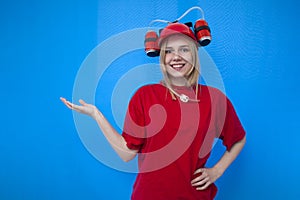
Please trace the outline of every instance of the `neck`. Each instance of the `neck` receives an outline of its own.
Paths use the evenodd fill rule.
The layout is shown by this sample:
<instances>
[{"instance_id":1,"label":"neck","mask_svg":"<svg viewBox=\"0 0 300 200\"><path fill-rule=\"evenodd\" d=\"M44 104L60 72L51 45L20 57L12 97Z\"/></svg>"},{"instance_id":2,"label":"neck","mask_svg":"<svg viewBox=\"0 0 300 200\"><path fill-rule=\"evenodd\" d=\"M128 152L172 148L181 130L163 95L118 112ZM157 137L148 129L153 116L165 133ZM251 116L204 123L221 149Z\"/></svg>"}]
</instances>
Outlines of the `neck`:
<instances>
[{"instance_id":1,"label":"neck","mask_svg":"<svg viewBox=\"0 0 300 200\"><path fill-rule=\"evenodd\" d=\"M172 85L177 86L189 86L188 82L187 82L186 78L172 78L174 79L170 79Z\"/></svg>"}]
</instances>

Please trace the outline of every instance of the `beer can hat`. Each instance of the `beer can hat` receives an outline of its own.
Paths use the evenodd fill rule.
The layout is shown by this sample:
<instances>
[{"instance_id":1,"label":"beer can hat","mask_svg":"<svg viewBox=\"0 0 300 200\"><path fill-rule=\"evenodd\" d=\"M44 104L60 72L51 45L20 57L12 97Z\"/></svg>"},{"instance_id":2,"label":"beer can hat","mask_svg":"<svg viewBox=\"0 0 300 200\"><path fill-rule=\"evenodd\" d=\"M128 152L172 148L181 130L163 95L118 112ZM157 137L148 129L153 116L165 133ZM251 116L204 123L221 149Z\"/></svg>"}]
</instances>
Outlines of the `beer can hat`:
<instances>
[{"instance_id":1,"label":"beer can hat","mask_svg":"<svg viewBox=\"0 0 300 200\"><path fill-rule=\"evenodd\" d=\"M180 23L176 22L178 23L171 23L165 27L165 28L160 31L160 34L158 40L158 45L161 46L162 42L168 37L172 35L179 34L183 34L189 37L194 40L197 45L198 42L194 33L188 25Z\"/></svg>"}]
</instances>

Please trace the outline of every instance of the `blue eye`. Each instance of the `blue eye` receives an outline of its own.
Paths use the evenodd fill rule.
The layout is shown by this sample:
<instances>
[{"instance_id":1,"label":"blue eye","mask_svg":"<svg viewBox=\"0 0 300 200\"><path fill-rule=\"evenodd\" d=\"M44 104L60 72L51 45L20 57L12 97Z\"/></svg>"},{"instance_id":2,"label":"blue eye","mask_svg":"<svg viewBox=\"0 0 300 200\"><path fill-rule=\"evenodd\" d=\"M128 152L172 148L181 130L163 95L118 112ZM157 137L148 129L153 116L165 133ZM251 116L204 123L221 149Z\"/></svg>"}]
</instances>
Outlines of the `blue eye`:
<instances>
[{"instance_id":1,"label":"blue eye","mask_svg":"<svg viewBox=\"0 0 300 200\"><path fill-rule=\"evenodd\" d=\"M185 54L190 52L191 51L189 47L180 47L177 51L178 54ZM171 54L176 52L176 50L171 48L170 49L166 49L165 52L165 54Z\"/></svg>"},{"instance_id":2,"label":"blue eye","mask_svg":"<svg viewBox=\"0 0 300 200\"><path fill-rule=\"evenodd\" d=\"M184 53L190 52L190 49L186 47L187 48L182 48L180 51Z\"/></svg>"}]
</instances>

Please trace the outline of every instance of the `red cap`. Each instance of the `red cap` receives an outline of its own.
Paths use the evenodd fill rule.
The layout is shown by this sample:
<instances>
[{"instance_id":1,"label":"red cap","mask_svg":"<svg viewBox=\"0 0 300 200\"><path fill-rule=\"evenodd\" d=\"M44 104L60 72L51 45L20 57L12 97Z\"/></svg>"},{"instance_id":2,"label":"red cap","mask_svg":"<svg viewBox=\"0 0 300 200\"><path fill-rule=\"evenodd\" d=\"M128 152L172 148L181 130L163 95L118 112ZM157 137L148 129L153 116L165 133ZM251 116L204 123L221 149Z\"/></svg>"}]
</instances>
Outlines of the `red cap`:
<instances>
[{"instance_id":1,"label":"red cap","mask_svg":"<svg viewBox=\"0 0 300 200\"><path fill-rule=\"evenodd\" d=\"M199 43L198 42L194 34L194 33L187 25L179 23L171 23L162 30L160 34L158 42L159 46L160 46L163 40L168 37L175 34L183 34L191 38L197 43Z\"/></svg>"}]
</instances>

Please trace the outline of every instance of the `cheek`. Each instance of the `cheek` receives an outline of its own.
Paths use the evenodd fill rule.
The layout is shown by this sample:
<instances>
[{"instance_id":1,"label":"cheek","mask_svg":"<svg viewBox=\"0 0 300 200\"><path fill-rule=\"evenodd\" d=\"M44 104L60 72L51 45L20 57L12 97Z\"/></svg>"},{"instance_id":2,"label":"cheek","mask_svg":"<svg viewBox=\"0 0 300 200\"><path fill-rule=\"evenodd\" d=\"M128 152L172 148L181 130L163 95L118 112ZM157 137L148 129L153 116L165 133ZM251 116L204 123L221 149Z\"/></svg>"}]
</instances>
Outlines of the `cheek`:
<instances>
[{"instance_id":1,"label":"cheek","mask_svg":"<svg viewBox=\"0 0 300 200\"><path fill-rule=\"evenodd\" d=\"M165 63L166 64L171 62L172 58L172 56L167 54L166 53L164 61Z\"/></svg>"},{"instance_id":2,"label":"cheek","mask_svg":"<svg viewBox=\"0 0 300 200\"><path fill-rule=\"evenodd\" d=\"M189 71L193 68L193 65L189 63L186 65L186 70Z\"/></svg>"},{"instance_id":3,"label":"cheek","mask_svg":"<svg viewBox=\"0 0 300 200\"><path fill-rule=\"evenodd\" d=\"M182 58L187 61L189 64L193 65L193 62L192 55L187 55L184 57Z\"/></svg>"}]
</instances>

